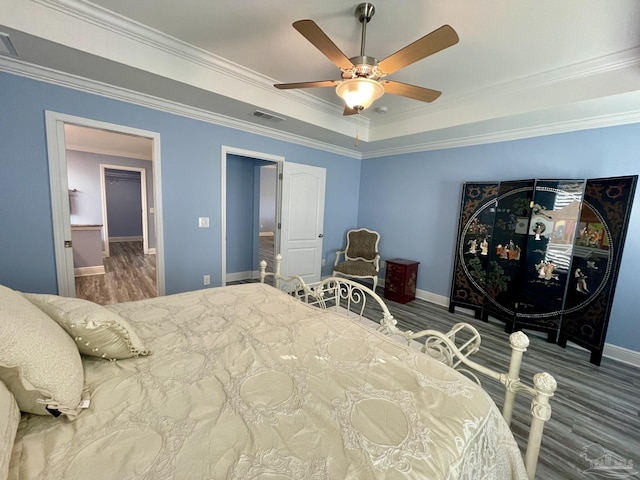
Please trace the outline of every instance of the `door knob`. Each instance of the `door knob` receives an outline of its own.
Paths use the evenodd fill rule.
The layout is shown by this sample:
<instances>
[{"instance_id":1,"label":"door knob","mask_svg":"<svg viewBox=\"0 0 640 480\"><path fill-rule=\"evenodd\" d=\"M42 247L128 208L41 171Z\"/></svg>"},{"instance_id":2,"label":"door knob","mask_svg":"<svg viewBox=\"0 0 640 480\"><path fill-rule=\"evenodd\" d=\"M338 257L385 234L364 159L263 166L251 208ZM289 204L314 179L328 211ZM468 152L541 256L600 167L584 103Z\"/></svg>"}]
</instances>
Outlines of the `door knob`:
<instances>
[{"instance_id":1,"label":"door knob","mask_svg":"<svg viewBox=\"0 0 640 480\"><path fill-rule=\"evenodd\" d=\"M323 238L323 234L321 232L318 236L318 238Z\"/></svg>"}]
</instances>

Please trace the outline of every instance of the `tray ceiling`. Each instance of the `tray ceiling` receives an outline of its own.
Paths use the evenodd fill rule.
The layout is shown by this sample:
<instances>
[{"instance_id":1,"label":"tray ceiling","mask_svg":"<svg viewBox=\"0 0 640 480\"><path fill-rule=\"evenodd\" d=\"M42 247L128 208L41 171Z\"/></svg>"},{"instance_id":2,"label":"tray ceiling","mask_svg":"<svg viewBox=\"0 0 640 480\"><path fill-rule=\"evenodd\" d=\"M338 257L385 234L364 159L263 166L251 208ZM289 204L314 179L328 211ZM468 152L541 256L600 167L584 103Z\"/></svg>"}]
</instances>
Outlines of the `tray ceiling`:
<instances>
[{"instance_id":1,"label":"tray ceiling","mask_svg":"<svg viewBox=\"0 0 640 480\"><path fill-rule=\"evenodd\" d=\"M0 30L8 35L19 56L0 55L0 69L21 74L47 75L53 80L86 88L86 81L100 82L102 91L153 106L274 136L362 158L494 141L640 121L640 3L636 0L541 0L533 2L458 0L389 0L374 2L377 11L367 29L366 54L381 59L446 23L454 27L460 38L460 43L392 74L390 79L443 91L442 97L430 104L386 94L360 116L343 117L341 101L332 88L278 91L272 83L339 79L339 70L291 26L296 19L312 18L348 57L360 54L360 25L354 15L358 1L328 0L323 2L275 0L265 1L139 0L22 0L0 0L3 15ZM285 119L276 121L252 114L257 110Z\"/></svg>"}]
</instances>

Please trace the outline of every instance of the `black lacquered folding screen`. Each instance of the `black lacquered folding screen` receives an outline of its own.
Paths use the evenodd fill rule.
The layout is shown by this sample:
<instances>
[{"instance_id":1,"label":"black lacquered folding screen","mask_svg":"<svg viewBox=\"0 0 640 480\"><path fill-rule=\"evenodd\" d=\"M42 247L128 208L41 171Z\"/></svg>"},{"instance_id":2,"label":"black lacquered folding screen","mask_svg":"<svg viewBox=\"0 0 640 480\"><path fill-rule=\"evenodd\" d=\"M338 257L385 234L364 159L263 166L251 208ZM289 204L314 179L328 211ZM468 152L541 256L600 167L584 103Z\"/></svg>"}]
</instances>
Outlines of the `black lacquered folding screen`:
<instances>
[{"instance_id":1,"label":"black lacquered folding screen","mask_svg":"<svg viewBox=\"0 0 640 480\"><path fill-rule=\"evenodd\" d=\"M524 180L500 182L468 182L463 185L463 191L449 310L454 311L457 306L474 309L477 317L487 320L489 316L504 321L506 330L533 329L548 332L549 340L565 346L568 339L590 350L592 363L600 363L619 265L638 176L586 180Z\"/></svg>"}]
</instances>

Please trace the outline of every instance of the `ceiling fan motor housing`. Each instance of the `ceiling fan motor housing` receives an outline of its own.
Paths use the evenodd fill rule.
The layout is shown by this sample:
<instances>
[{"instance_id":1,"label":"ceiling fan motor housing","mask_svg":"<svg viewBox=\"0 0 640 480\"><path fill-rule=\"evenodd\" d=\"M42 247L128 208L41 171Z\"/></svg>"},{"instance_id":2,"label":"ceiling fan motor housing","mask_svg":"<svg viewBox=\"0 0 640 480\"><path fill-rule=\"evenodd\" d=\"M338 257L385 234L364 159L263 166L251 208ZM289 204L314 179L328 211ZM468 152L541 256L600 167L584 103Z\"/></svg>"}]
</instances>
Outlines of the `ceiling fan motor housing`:
<instances>
[{"instance_id":1,"label":"ceiling fan motor housing","mask_svg":"<svg viewBox=\"0 0 640 480\"><path fill-rule=\"evenodd\" d=\"M364 55L350 58L350 61L354 64L355 76L360 77L373 78L379 76L376 68L375 68L378 62L376 58L369 56Z\"/></svg>"}]
</instances>

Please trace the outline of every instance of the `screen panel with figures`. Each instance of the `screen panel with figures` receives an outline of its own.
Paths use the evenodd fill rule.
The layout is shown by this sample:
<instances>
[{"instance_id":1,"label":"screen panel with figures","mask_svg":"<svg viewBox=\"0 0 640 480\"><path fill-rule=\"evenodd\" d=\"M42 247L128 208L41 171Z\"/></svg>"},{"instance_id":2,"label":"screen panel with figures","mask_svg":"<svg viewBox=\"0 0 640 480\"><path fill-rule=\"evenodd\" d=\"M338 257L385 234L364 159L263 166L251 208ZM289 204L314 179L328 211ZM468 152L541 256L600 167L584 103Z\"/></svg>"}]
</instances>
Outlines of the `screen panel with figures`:
<instances>
[{"instance_id":1,"label":"screen panel with figures","mask_svg":"<svg viewBox=\"0 0 640 480\"><path fill-rule=\"evenodd\" d=\"M601 360L617 277L617 273L620 263L638 176L628 176L611 178L593 179L587 181L574 249L572 265L558 344L564 345L570 340L592 351L592 363L599 364Z\"/></svg>"},{"instance_id":2,"label":"screen panel with figures","mask_svg":"<svg viewBox=\"0 0 640 480\"><path fill-rule=\"evenodd\" d=\"M469 182L463 184L463 188L460 217L454 263L454 271L450 299L449 309L452 313L456 306L472 309L479 319L484 301L486 276L489 248L491 242L495 211L495 206L498 190L498 182Z\"/></svg>"},{"instance_id":3,"label":"screen panel with figures","mask_svg":"<svg viewBox=\"0 0 640 480\"><path fill-rule=\"evenodd\" d=\"M477 317L486 321L491 317L503 321L508 332L524 328L547 332L550 341L564 346L568 340L591 350L591 363L600 364L620 260L638 176L600 179L526 180L498 182L468 182L464 184L449 309L452 313L456 307L472 308Z\"/></svg>"}]
</instances>

